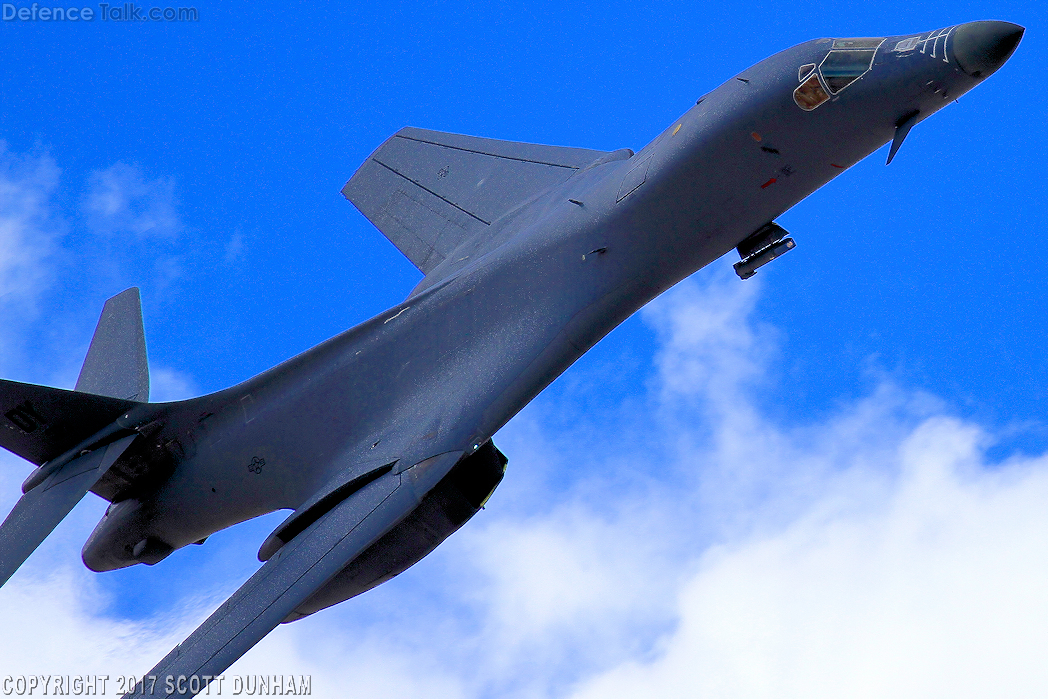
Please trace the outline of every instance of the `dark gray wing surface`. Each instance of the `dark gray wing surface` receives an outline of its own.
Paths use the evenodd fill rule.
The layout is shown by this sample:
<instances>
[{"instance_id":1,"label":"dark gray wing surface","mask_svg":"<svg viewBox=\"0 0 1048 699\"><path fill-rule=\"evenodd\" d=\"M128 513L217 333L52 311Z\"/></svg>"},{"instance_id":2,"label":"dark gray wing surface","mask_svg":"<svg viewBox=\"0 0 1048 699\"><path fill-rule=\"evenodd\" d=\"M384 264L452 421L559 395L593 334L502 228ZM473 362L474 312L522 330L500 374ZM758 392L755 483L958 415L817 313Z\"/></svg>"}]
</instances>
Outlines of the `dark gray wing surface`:
<instances>
[{"instance_id":1,"label":"dark gray wing surface","mask_svg":"<svg viewBox=\"0 0 1048 699\"><path fill-rule=\"evenodd\" d=\"M23 495L0 527L0 587L4 584L105 473L126 449L137 435L130 435L71 461L51 475L47 480Z\"/></svg>"},{"instance_id":2,"label":"dark gray wing surface","mask_svg":"<svg viewBox=\"0 0 1048 699\"><path fill-rule=\"evenodd\" d=\"M0 446L37 465L59 456L110 424L137 403L131 401L61 389L0 379Z\"/></svg>"},{"instance_id":3,"label":"dark gray wing surface","mask_svg":"<svg viewBox=\"0 0 1048 699\"><path fill-rule=\"evenodd\" d=\"M494 221L549 187L562 183L577 171L606 154L601 151L530 144L459 135L406 127L391 137L371 155L343 188L342 193L395 245L424 273L428 273L464 241L482 233Z\"/></svg>"},{"instance_id":4,"label":"dark gray wing surface","mask_svg":"<svg viewBox=\"0 0 1048 699\"><path fill-rule=\"evenodd\" d=\"M218 676L287 617L306 599L349 562L396 524L417 505L417 499L410 485L401 486L400 474L387 474L353 494L284 546L194 632L182 643L170 652L146 677L155 677L155 697L187 696L183 694L166 694L167 678ZM141 696L141 684L135 692L124 697Z\"/></svg>"}]
</instances>

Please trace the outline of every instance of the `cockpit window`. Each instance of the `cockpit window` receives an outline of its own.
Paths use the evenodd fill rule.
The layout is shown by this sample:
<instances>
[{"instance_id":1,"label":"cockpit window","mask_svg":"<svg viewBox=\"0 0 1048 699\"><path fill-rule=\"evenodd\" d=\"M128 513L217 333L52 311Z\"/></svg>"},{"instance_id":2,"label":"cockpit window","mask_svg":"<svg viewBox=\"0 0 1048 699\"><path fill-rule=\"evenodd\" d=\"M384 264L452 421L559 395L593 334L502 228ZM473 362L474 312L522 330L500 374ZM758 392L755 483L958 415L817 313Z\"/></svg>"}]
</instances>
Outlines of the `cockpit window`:
<instances>
[{"instance_id":1,"label":"cockpit window","mask_svg":"<svg viewBox=\"0 0 1048 699\"><path fill-rule=\"evenodd\" d=\"M833 49L875 49L879 47L884 40L883 38L850 38L846 39L835 39L832 46Z\"/></svg>"},{"instance_id":2,"label":"cockpit window","mask_svg":"<svg viewBox=\"0 0 1048 699\"><path fill-rule=\"evenodd\" d=\"M799 67L798 80L802 83L794 92L794 99L797 105L807 111L813 110L830 99L830 95L835 95L870 70L877 51L885 39L881 38L849 38L845 39L834 39L831 48L819 65L817 71L815 63L805 64Z\"/></svg>"},{"instance_id":3,"label":"cockpit window","mask_svg":"<svg viewBox=\"0 0 1048 699\"><path fill-rule=\"evenodd\" d=\"M897 43L894 49L895 52L906 52L915 49L919 41L919 37L910 37Z\"/></svg>"},{"instance_id":4,"label":"cockpit window","mask_svg":"<svg viewBox=\"0 0 1048 699\"><path fill-rule=\"evenodd\" d=\"M849 49L840 49L834 48L827 55L820 65L820 71L831 93L836 94L870 70L877 48ZM858 42L872 40L858 39L838 40L834 42L835 48L839 41Z\"/></svg>"},{"instance_id":5,"label":"cockpit window","mask_svg":"<svg viewBox=\"0 0 1048 699\"><path fill-rule=\"evenodd\" d=\"M797 105L806 111L811 111L831 98L823 88L819 80L818 74L812 73L809 78L794 91L794 99Z\"/></svg>"}]
</instances>

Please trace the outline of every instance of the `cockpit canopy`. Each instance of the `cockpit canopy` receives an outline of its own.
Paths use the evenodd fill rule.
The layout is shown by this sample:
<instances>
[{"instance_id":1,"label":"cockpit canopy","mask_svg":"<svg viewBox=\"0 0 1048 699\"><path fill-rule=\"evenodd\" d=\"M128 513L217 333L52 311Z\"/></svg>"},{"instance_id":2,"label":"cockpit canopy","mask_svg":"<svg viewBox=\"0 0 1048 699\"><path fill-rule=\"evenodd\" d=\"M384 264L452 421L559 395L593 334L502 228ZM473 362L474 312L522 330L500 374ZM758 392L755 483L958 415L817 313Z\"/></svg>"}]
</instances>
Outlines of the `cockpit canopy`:
<instances>
[{"instance_id":1,"label":"cockpit canopy","mask_svg":"<svg viewBox=\"0 0 1048 699\"><path fill-rule=\"evenodd\" d=\"M877 50L883 42L884 38L851 38L834 40L831 49L816 68L814 63L801 66L798 77L801 84L794 92L795 102L804 110L811 111L837 94L870 70Z\"/></svg>"}]
</instances>

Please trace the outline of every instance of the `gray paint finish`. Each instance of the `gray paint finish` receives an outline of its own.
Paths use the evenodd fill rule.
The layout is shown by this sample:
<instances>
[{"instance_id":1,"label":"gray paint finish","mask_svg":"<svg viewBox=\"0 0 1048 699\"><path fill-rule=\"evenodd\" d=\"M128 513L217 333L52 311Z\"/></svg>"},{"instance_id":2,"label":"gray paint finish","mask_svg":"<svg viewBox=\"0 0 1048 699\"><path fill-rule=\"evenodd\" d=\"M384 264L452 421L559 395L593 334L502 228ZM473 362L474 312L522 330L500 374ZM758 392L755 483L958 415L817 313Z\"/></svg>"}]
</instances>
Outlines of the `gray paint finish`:
<instances>
[{"instance_id":1,"label":"gray paint finish","mask_svg":"<svg viewBox=\"0 0 1048 699\"><path fill-rule=\"evenodd\" d=\"M142 402L149 401L149 373L139 290L135 286L108 300L105 304L99 321L75 387L77 391Z\"/></svg>"},{"instance_id":2,"label":"gray paint finish","mask_svg":"<svg viewBox=\"0 0 1048 699\"><path fill-rule=\"evenodd\" d=\"M283 508L295 511L260 547L260 571L148 675L219 674L274 627L347 599L407 569L477 512L501 479L506 460L490 441L492 435L599 339L658 294L737 246L744 277L793 246L773 219L867 155L966 92L1003 64L1018 44L1022 28L993 21L882 39L817 39L777 53L713 90L636 154L521 144L407 128L376 149L342 191L425 275L401 304L237 386L192 400L154 404L122 399L143 388L145 357L137 292L128 291L107 303L79 385L113 397L0 381L0 444L41 466L24 484L42 523L60 519L65 509L36 496L54 473L117 446L123 451L90 488L113 503L83 546L83 562L95 571L159 562L173 551L241 521ZM0 562L21 553L7 521L0 529Z\"/></svg>"},{"instance_id":3,"label":"gray paint finish","mask_svg":"<svg viewBox=\"0 0 1048 699\"><path fill-rule=\"evenodd\" d=\"M4 584L115 462L137 436L131 435L72 460L54 472L39 486L28 491L21 497L0 528L0 587Z\"/></svg>"},{"instance_id":4,"label":"gray paint finish","mask_svg":"<svg viewBox=\"0 0 1048 699\"><path fill-rule=\"evenodd\" d=\"M426 275L464 242L473 237L485 235L491 223L525 203L539 193L564 182L580 169L606 154L599 151L508 142L406 127L395 134L376 150L341 191Z\"/></svg>"}]
</instances>

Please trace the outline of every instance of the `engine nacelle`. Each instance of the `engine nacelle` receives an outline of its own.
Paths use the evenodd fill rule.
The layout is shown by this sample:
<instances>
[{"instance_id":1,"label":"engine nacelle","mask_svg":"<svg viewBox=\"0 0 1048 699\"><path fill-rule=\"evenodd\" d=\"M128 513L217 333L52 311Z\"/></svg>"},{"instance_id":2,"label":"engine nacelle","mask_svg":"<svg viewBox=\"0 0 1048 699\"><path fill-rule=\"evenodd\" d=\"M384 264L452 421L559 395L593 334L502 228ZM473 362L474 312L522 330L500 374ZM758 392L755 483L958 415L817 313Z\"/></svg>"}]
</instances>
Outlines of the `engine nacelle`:
<instances>
[{"instance_id":1,"label":"engine nacelle","mask_svg":"<svg viewBox=\"0 0 1048 699\"><path fill-rule=\"evenodd\" d=\"M508 459L489 441L472 453L462 458L426 496L412 513L363 552L298 607L283 623L288 623L356 596L392 578L423 558L481 509L503 477Z\"/></svg>"}]
</instances>

